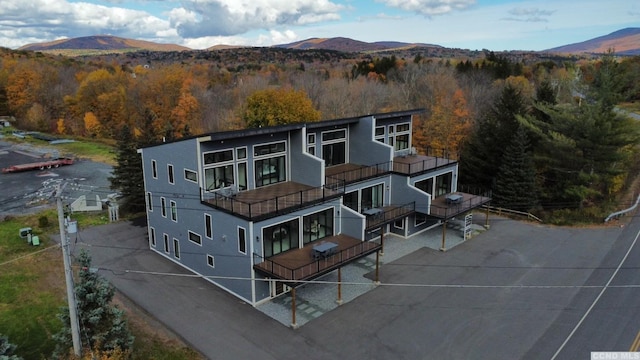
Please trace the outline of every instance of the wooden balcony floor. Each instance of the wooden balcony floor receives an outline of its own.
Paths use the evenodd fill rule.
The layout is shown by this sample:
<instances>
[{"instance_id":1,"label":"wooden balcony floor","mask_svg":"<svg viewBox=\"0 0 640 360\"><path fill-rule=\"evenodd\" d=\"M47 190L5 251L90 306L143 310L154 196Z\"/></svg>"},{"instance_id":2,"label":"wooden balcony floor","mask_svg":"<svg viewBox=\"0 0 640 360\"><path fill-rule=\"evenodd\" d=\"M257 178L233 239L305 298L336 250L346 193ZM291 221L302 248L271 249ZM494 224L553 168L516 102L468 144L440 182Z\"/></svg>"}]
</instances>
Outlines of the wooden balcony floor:
<instances>
[{"instance_id":1,"label":"wooden balcony floor","mask_svg":"<svg viewBox=\"0 0 640 360\"><path fill-rule=\"evenodd\" d=\"M367 242L342 234L330 237L306 244L303 248L293 249L273 256L260 263L254 265L254 269L270 277L286 280L298 281L299 280L309 280L334 270L348 263L357 259L368 255L374 252L382 246L376 242ZM312 252L313 246L324 242L332 242L338 245L336 253L323 259L314 259Z\"/></svg>"},{"instance_id":2,"label":"wooden balcony floor","mask_svg":"<svg viewBox=\"0 0 640 360\"><path fill-rule=\"evenodd\" d=\"M432 199L430 211L430 215L440 218L445 219L445 220L461 214L473 209L481 206L491 201L490 197L460 192L456 192L455 194L463 196L459 203L448 203L446 198L448 194L437 197Z\"/></svg>"}]
</instances>

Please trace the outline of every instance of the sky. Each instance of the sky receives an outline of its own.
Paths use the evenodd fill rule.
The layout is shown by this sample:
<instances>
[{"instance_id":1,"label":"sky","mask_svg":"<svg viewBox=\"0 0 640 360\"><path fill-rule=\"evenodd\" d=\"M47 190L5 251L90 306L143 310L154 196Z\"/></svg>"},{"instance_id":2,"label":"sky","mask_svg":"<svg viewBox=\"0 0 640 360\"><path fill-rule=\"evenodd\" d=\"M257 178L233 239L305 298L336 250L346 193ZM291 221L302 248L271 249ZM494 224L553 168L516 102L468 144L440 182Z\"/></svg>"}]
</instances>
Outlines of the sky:
<instances>
[{"instance_id":1,"label":"sky","mask_svg":"<svg viewBox=\"0 0 640 360\"><path fill-rule=\"evenodd\" d=\"M82 0L1 0L0 5L0 46L16 49L26 44L93 35L111 35L128 38L181 45L194 49L203 49L216 45L266 46L289 43L310 38L346 37L366 42L383 41L395 41L433 44L453 48L477 50L542 50L583 41L629 27L640 27L640 0L532 0L528 1L504 0Z\"/></svg>"}]
</instances>

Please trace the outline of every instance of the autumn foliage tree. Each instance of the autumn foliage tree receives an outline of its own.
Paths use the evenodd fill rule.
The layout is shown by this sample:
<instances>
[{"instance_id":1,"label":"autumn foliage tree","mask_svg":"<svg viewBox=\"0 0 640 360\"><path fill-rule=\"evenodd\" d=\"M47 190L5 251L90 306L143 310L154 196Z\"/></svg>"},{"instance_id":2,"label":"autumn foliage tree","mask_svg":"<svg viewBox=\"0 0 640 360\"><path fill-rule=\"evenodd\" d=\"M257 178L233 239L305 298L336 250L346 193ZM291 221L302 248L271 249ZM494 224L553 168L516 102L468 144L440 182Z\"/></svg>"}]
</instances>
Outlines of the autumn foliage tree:
<instances>
[{"instance_id":1,"label":"autumn foliage tree","mask_svg":"<svg viewBox=\"0 0 640 360\"><path fill-rule=\"evenodd\" d=\"M283 88L256 91L248 97L246 108L243 115L243 119L246 123L248 127L255 127L270 126L304 122L314 122L320 120L321 116L320 112L314 109L312 102L304 92Z\"/></svg>"}]
</instances>

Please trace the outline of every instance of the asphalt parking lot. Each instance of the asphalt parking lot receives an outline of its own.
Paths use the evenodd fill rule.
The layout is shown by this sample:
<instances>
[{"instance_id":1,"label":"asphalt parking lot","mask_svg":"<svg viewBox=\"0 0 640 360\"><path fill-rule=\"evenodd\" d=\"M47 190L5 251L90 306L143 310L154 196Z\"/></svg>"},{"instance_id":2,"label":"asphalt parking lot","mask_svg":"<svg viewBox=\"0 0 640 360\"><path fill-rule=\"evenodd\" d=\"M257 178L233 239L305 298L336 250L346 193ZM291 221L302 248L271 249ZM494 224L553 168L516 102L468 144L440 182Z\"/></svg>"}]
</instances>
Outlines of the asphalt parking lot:
<instances>
[{"instance_id":1,"label":"asphalt parking lot","mask_svg":"<svg viewBox=\"0 0 640 360\"><path fill-rule=\"evenodd\" d=\"M612 227L581 229L552 227L497 218L491 221L491 229L445 252L424 247L395 261L383 265L380 270L381 285L295 330L287 327L204 280L193 276L183 268L148 249L145 225L122 222L83 230L76 248L89 250L100 273L115 285L118 290L181 337L195 349L211 359L418 359L493 359L550 358L590 305L600 288L582 288L586 284L602 284L614 269L605 260L620 243L619 238L627 229ZM588 358L590 349L584 346L569 358ZM441 229L419 235L425 238L441 236Z\"/></svg>"},{"instance_id":2,"label":"asphalt parking lot","mask_svg":"<svg viewBox=\"0 0 640 360\"><path fill-rule=\"evenodd\" d=\"M111 166L82 159L74 161L74 164L57 168L10 173L0 173L0 216L29 214L54 205L55 203L51 197L52 191L58 182L69 182L63 194L65 200L69 203L81 195L97 194L104 198L110 193L108 177L111 173ZM0 140L0 168L4 168L9 166L40 161L39 157L46 152L41 150L22 145L13 144Z\"/></svg>"}]
</instances>

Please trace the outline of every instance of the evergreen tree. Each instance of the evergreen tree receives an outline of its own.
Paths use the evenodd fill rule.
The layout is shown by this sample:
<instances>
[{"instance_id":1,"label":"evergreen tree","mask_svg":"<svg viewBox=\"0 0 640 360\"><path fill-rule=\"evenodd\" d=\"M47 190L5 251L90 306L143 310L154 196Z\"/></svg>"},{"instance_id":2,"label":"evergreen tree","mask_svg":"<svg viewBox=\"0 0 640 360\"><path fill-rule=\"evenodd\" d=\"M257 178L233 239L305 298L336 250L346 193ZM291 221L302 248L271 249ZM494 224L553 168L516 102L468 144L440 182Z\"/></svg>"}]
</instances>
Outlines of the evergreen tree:
<instances>
[{"instance_id":1,"label":"evergreen tree","mask_svg":"<svg viewBox=\"0 0 640 360\"><path fill-rule=\"evenodd\" d=\"M495 189L493 193L493 201L499 206L515 210L528 211L536 206L537 198L537 193L535 177L535 169L532 156L529 150L529 140L525 128L520 126L511 141L505 150L501 165L498 171L497 176Z\"/></svg>"},{"instance_id":2,"label":"evergreen tree","mask_svg":"<svg viewBox=\"0 0 640 360\"><path fill-rule=\"evenodd\" d=\"M130 350L134 339L129 330L123 311L111 304L116 289L91 269L91 256L85 251L81 251L78 260L80 266L79 281L75 288L82 345L83 349L93 349L109 351L116 350ZM54 335L54 339L57 343L54 356L58 357L67 354L72 346L72 340L68 308L63 308L58 318L63 322L63 327L60 332Z\"/></svg>"},{"instance_id":3,"label":"evergreen tree","mask_svg":"<svg viewBox=\"0 0 640 360\"><path fill-rule=\"evenodd\" d=\"M16 355L15 356L16 345L10 343L7 336L0 334L0 360L22 360L22 358Z\"/></svg>"},{"instance_id":4,"label":"evergreen tree","mask_svg":"<svg viewBox=\"0 0 640 360\"><path fill-rule=\"evenodd\" d=\"M461 183L467 185L475 186L491 190L495 184L495 177L500 166L505 149L505 145L509 142L519 125L517 117L526 114L527 110L524 99L520 91L507 84L492 108L486 115L482 116L478 122L476 130L462 149L460 165Z\"/></svg>"},{"instance_id":5,"label":"evergreen tree","mask_svg":"<svg viewBox=\"0 0 640 360\"><path fill-rule=\"evenodd\" d=\"M111 184L111 188L120 192L123 197L121 203L122 209L133 213L145 210L145 202L143 181L142 162L140 155L137 152L137 143L129 127L125 124L121 130L119 135L117 149L117 163L113 169L113 176L109 178Z\"/></svg>"}]
</instances>

